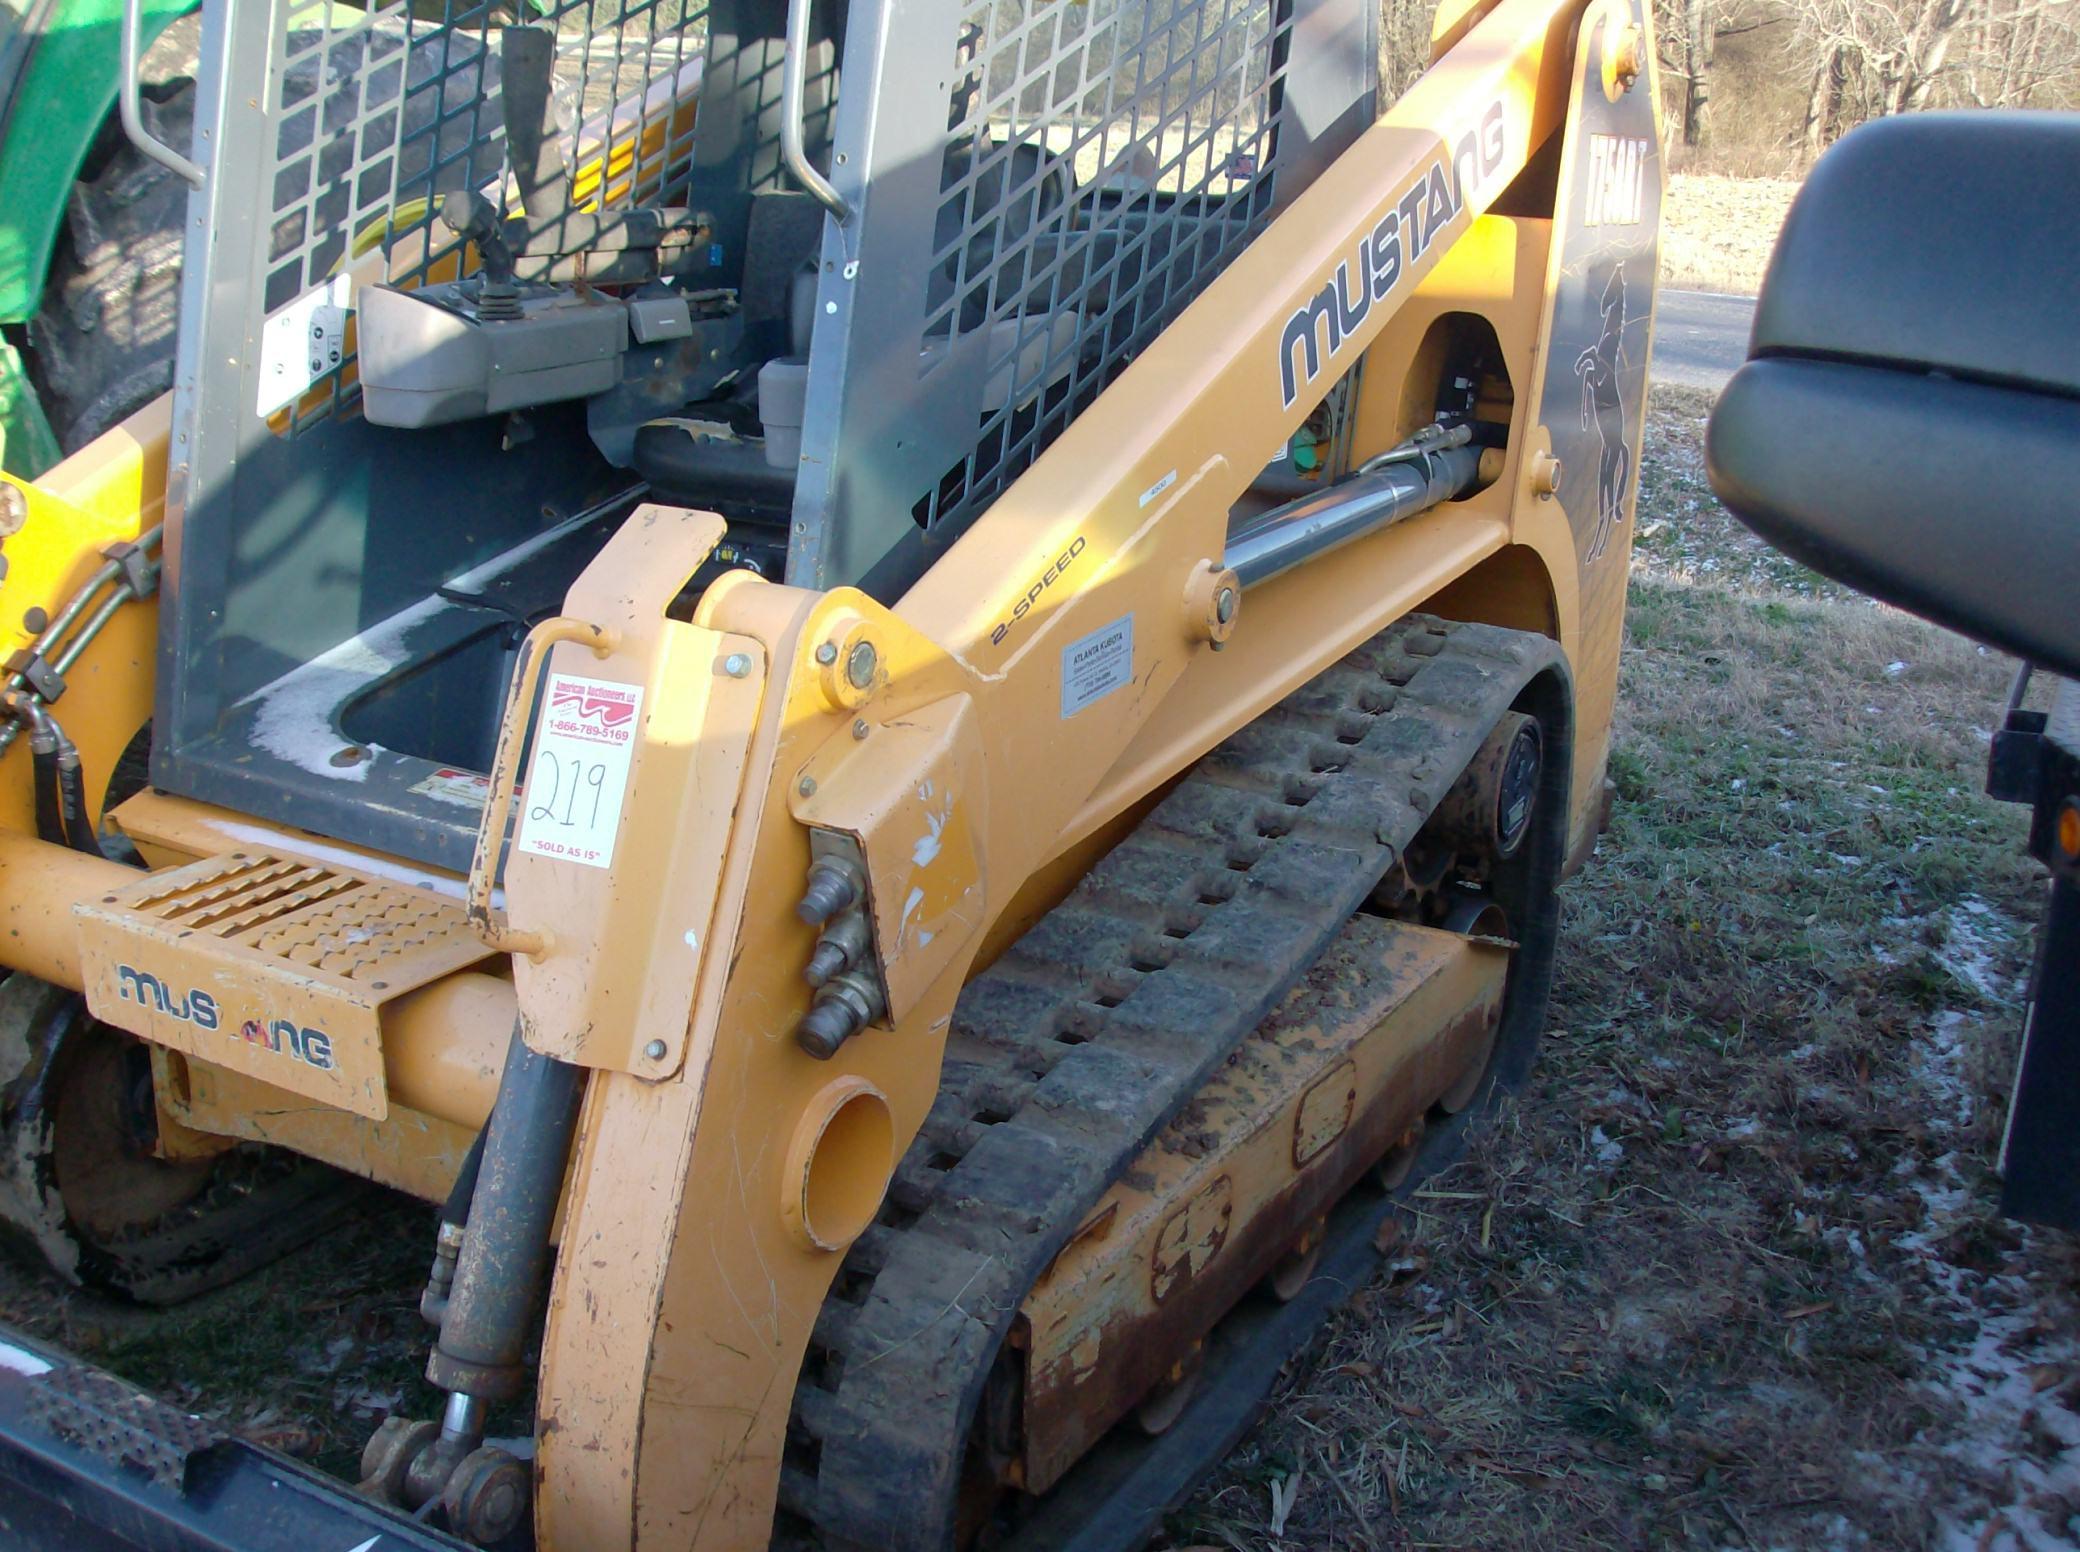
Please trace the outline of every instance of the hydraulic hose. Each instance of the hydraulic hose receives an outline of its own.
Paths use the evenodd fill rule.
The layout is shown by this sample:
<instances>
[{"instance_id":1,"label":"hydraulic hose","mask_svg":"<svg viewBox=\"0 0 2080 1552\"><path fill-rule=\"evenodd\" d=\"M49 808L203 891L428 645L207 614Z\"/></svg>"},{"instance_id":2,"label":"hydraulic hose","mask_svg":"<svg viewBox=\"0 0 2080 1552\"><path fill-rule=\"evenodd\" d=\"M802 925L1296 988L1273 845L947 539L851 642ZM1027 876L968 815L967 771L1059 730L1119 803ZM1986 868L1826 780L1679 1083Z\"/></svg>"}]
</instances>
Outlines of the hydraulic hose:
<instances>
[{"instance_id":1,"label":"hydraulic hose","mask_svg":"<svg viewBox=\"0 0 2080 1552\"><path fill-rule=\"evenodd\" d=\"M106 856L86 804L82 767L76 750L68 744L58 754L56 764L60 815L66 842L72 849L98 857Z\"/></svg>"},{"instance_id":2,"label":"hydraulic hose","mask_svg":"<svg viewBox=\"0 0 2080 1552\"><path fill-rule=\"evenodd\" d=\"M483 1157L486 1135L489 1129L488 1124L478 1129L464 1158L440 1212L440 1222L458 1229L466 1227Z\"/></svg>"},{"instance_id":3,"label":"hydraulic hose","mask_svg":"<svg viewBox=\"0 0 2080 1552\"><path fill-rule=\"evenodd\" d=\"M56 749L32 748L32 782L36 828L39 838L52 844L67 845L68 839L61 805Z\"/></svg>"},{"instance_id":4,"label":"hydraulic hose","mask_svg":"<svg viewBox=\"0 0 2080 1552\"><path fill-rule=\"evenodd\" d=\"M29 728L35 817L40 839L98 857L106 857L87 809L79 751L40 699L25 690L14 690L0 704L14 726Z\"/></svg>"}]
</instances>

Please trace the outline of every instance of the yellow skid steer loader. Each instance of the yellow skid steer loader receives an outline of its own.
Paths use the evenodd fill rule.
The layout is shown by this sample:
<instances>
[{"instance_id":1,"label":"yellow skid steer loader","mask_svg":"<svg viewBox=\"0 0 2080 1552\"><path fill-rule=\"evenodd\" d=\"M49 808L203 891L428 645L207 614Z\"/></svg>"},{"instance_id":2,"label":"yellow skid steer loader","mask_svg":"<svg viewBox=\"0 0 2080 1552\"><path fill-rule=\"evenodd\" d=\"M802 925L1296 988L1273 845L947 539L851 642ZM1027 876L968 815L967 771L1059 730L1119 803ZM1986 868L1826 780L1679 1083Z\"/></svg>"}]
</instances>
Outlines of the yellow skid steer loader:
<instances>
[{"instance_id":1,"label":"yellow skid steer loader","mask_svg":"<svg viewBox=\"0 0 2080 1552\"><path fill-rule=\"evenodd\" d=\"M543 0L515 13L465 0L205 0L194 145L139 144L191 182L175 391L30 484L0 488L0 1221L66 1279L148 1304L207 1290L339 1225L370 1180L440 1204L422 1306L441 1415L384 1421L354 1491L22 1339L0 1344L0 1522L27 1545L622 1548L1132 1546L1241 1432L1279 1367L1368 1262L1387 1200L1531 1061L1553 970L1557 884L1594 846L1617 667L1655 285L1660 175L1651 19L1641 0L1444 0L1427 69L1381 105L1371 0ZM486 1439L487 1408L527 1397L533 1443Z\"/></svg>"}]
</instances>

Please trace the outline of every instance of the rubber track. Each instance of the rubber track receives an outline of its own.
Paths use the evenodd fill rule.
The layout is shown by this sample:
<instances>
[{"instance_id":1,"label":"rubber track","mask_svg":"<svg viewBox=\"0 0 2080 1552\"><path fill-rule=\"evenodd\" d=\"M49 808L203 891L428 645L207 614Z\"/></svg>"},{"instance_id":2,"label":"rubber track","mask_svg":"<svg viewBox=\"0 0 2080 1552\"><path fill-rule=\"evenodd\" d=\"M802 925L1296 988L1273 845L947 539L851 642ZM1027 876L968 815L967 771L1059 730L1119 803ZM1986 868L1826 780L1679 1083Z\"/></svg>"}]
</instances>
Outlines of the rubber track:
<instances>
[{"instance_id":1,"label":"rubber track","mask_svg":"<svg viewBox=\"0 0 2080 1552\"><path fill-rule=\"evenodd\" d=\"M1388 869L1521 689L1559 656L1545 637L1415 615L1397 623L1218 746L1066 897L959 996L935 1105L896 1173L878 1220L853 1247L817 1322L796 1394L780 1503L813 1526L824 1545L937 1550L951 1545L965 1443L984 1383L1024 1296L1113 1181L1305 972Z\"/></svg>"}]
</instances>

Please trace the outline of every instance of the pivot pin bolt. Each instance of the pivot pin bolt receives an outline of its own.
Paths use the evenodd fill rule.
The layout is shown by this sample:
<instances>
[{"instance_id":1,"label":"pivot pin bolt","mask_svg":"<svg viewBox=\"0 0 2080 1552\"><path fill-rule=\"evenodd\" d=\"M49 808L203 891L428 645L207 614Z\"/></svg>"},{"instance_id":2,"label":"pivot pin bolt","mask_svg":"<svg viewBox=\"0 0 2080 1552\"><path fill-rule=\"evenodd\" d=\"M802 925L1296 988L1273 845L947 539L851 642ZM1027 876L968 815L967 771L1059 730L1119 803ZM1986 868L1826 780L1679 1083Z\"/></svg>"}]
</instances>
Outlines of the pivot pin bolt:
<instances>
[{"instance_id":1,"label":"pivot pin bolt","mask_svg":"<svg viewBox=\"0 0 2080 1552\"><path fill-rule=\"evenodd\" d=\"M865 690L871 685L878 663L878 655L872 642L860 641L851 650L847 658L846 671L848 681L855 690Z\"/></svg>"}]
</instances>

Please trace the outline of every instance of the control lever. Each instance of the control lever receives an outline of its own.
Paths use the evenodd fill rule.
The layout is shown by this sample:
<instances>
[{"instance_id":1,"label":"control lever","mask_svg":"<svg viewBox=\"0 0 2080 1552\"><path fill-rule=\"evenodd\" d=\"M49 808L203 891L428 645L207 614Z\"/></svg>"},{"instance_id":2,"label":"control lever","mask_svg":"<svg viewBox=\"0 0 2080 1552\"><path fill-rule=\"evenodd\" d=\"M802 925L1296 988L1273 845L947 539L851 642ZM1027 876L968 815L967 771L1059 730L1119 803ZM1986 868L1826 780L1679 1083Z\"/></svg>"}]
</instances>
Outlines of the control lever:
<instances>
[{"instance_id":1,"label":"control lever","mask_svg":"<svg viewBox=\"0 0 2080 1552\"><path fill-rule=\"evenodd\" d=\"M554 33L536 26L506 26L501 33L502 90L507 161L517 184L528 225L537 230L548 227L568 212L568 190L553 117Z\"/></svg>"},{"instance_id":2,"label":"control lever","mask_svg":"<svg viewBox=\"0 0 2080 1552\"><path fill-rule=\"evenodd\" d=\"M519 293L514 277L515 261L498 212L489 200L474 191L453 191L444 196L440 210L441 223L458 236L476 245L480 260L480 273L474 282L475 302L481 317L506 319L520 316Z\"/></svg>"}]
</instances>

